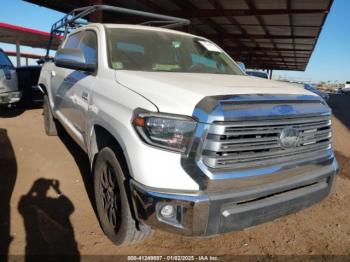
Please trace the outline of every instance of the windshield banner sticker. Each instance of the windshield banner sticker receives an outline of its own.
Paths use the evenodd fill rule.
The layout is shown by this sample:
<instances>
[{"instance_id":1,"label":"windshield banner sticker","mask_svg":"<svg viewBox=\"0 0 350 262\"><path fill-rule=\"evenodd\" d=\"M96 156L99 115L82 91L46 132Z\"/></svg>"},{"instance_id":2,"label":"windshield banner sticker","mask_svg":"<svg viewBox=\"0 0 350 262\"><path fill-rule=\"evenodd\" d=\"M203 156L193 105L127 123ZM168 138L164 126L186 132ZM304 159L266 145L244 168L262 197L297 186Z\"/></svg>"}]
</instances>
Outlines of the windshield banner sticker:
<instances>
[{"instance_id":1,"label":"windshield banner sticker","mask_svg":"<svg viewBox=\"0 0 350 262\"><path fill-rule=\"evenodd\" d=\"M212 52L220 52L220 53L222 52L220 48L214 44L210 42L206 41L200 41L202 40L198 41L201 45L209 51Z\"/></svg>"}]
</instances>

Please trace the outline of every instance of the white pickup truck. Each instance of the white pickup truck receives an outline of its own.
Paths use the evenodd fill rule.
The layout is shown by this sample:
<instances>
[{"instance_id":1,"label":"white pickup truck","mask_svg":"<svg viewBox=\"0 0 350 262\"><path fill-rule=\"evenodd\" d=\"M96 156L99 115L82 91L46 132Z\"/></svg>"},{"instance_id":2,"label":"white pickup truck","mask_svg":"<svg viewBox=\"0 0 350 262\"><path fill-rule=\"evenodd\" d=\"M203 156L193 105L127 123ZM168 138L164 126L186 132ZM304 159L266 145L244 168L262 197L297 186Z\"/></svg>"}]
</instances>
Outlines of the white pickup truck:
<instances>
[{"instance_id":1,"label":"white pickup truck","mask_svg":"<svg viewBox=\"0 0 350 262\"><path fill-rule=\"evenodd\" d=\"M116 244L133 243L146 238L155 228L192 236L208 236L241 229L262 223L306 208L328 196L334 184L338 168L332 147L331 110L320 97L304 89L285 83L246 76L232 59L218 46L205 38L177 31L149 26L92 23L75 30L66 37L52 62L44 63L38 84L45 93L44 112L45 131L49 135L56 135L58 122L87 153L91 163L98 217L105 234Z\"/></svg>"},{"instance_id":2,"label":"white pickup truck","mask_svg":"<svg viewBox=\"0 0 350 262\"><path fill-rule=\"evenodd\" d=\"M16 70L12 63L5 53L1 48L0 50L0 108L1 106L5 106L7 107L12 105L15 103L19 102L21 98L21 93L18 89L18 82Z\"/></svg>"}]
</instances>

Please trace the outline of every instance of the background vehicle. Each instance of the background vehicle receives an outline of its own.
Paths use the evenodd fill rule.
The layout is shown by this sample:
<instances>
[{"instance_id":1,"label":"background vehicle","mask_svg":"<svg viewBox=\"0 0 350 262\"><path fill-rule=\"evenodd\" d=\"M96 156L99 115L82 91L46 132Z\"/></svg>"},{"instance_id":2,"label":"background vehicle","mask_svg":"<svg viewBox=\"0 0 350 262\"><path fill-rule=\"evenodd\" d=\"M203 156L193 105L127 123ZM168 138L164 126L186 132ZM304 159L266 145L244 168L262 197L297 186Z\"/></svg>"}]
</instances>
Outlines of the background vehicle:
<instances>
[{"instance_id":1,"label":"background vehicle","mask_svg":"<svg viewBox=\"0 0 350 262\"><path fill-rule=\"evenodd\" d=\"M21 103L22 101L23 106L41 106L43 103L43 94L40 90L38 86L38 81L41 69L41 66L23 66L16 69L18 77L18 87L22 94L22 98Z\"/></svg>"},{"instance_id":2,"label":"background vehicle","mask_svg":"<svg viewBox=\"0 0 350 262\"><path fill-rule=\"evenodd\" d=\"M349 94L350 92L350 81L348 81L344 84L346 85L342 88L340 88L336 91L339 93Z\"/></svg>"},{"instance_id":3,"label":"background vehicle","mask_svg":"<svg viewBox=\"0 0 350 262\"><path fill-rule=\"evenodd\" d=\"M246 70L246 74L247 74L251 76L259 77L260 78L269 79L269 78L266 72L262 71L248 70Z\"/></svg>"},{"instance_id":4,"label":"background vehicle","mask_svg":"<svg viewBox=\"0 0 350 262\"><path fill-rule=\"evenodd\" d=\"M343 87L339 88L336 90L337 93L342 94L349 94L350 93L350 89L346 89Z\"/></svg>"},{"instance_id":5,"label":"background vehicle","mask_svg":"<svg viewBox=\"0 0 350 262\"><path fill-rule=\"evenodd\" d=\"M308 84L297 82L288 82L290 83L304 89L309 91L319 96L327 102L329 99L329 95L327 93L320 90L313 86L314 85Z\"/></svg>"},{"instance_id":6,"label":"background vehicle","mask_svg":"<svg viewBox=\"0 0 350 262\"><path fill-rule=\"evenodd\" d=\"M5 53L4 53L2 49L0 49L0 106L10 106L20 101L21 97L21 93L18 89L18 85L17 76L16 70L12 63Z\"/></svg>"},{"instance_id":7,"label":"background vehicle","mask_svg":"<svg viewBox=\"0 0 350 262\"><path fill-rule=\"evenodd\" d=\"M330 193L338 168L331 145L331 112L326 103L318 96L304 89L288 84L246 76L233 60L219 47L205 38L167 29L135 25L96 24L78 27L68 35L57 52L54 61L45 63L41 72L39 84L44 93L44 120L45 130L48 135L57 135L57 126L62 125L71 136L88 154L94 178L94 188L97 211L101 226L107 236L117 244L129 244L144 239L156 228L191 236L208 236L241 229L271 220L283 215L295 212L318 202ZM181 19L161 16L166 20L181 23ZM126 11L122 9L102 6L110 11Z\"/></svg>"},{"instance_id":8,"label":"background vehicle","mask_svg":"<svg viewBox=\"0 0 350 262\"><path fill-rule=\"evenodd\" d=\"M242 71L246 73L246 67L244 63L239 61L236 61L237 65L240 67Z\"/></svg>"},{"instance_id":9,"label":"background vehicle","mask_svg":"<svg viewBox=\"0 0 350 262\"><path fill-rule=\"evenodd\" d=\"M345 84L345 89L349 89L350 91L350 81L347 81Z\"/></svg>"}]
</instances>

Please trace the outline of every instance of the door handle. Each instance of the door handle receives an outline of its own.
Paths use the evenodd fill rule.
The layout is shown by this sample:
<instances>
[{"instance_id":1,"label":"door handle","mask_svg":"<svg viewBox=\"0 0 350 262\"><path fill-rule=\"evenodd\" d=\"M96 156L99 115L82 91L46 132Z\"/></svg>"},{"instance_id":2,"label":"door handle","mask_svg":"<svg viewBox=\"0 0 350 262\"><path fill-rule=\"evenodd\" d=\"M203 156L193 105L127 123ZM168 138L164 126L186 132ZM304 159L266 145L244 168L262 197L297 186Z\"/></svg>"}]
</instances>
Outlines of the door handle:
<instances>
[{"instance_id":1,"label":"door handle","mask_svg":"<svg viewBox=\"0 0 350 262\"><path fill-rule=\"evenodd\" d=\"M88 101L88 98L89 94L85 92L83 92L82 95L82 99L86 101Z\"/></svg>"},{"instance_id":2,"label":"door handle","mask_svg":"<svg viewBox=\"0 0 350 262\"><path fill-rule=\"evenodd\" d=\"M55 77L56 76L56 72L52 70L51 73L51 77Z\"/></svg>"}]
</instances>

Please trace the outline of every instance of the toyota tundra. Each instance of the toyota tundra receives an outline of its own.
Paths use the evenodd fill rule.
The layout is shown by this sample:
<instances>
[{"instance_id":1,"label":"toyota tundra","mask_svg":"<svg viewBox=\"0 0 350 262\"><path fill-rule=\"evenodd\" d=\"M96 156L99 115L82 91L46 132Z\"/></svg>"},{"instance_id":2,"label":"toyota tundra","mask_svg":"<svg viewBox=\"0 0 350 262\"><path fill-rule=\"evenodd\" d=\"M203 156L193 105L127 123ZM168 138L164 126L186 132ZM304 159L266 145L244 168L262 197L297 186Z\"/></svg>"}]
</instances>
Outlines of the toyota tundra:
<instances>
[{"instance_id":1,"label":"toyota tundra","mask_svg":"<svg viewBox=\"0 0 350 262\"><path fill-rule=\"evenodd\" d=\"M145 239L154 228L191 236L210 236L243 229L293 213L317 203L328 196L333 188L338 168L332 146L331 111L323 99L307 90L290 84L246 76L227 53L214 43L203 37L159 27L136 25L91 23L77 28L67 35L57 52L54 60L45 63L41 72L39 84L44 93L44 118L45 130L48 135L55 135L61 125L82 148L90 158L97 212L101 227L107 236L116 244L129 244Z\"/></svg>"}]
</instances>

